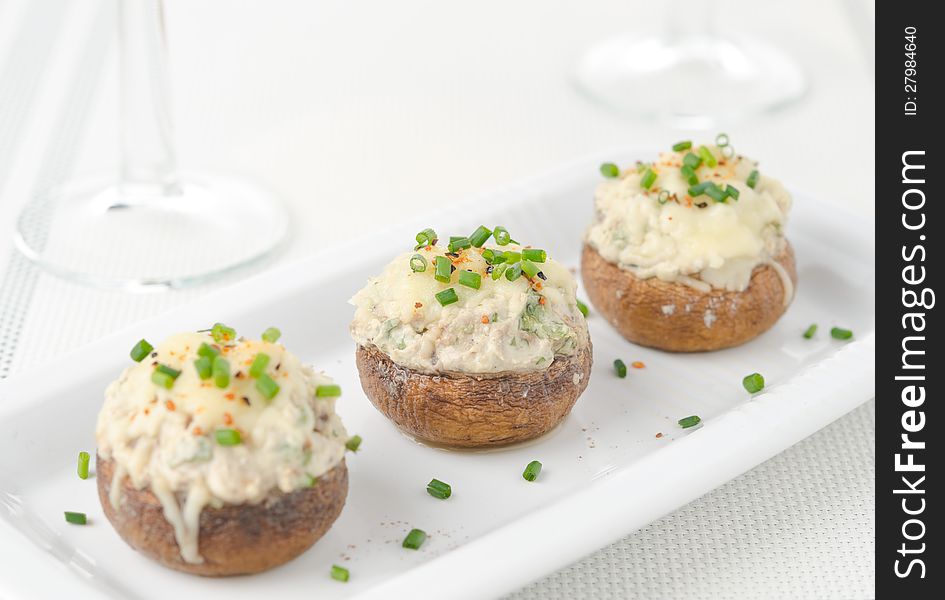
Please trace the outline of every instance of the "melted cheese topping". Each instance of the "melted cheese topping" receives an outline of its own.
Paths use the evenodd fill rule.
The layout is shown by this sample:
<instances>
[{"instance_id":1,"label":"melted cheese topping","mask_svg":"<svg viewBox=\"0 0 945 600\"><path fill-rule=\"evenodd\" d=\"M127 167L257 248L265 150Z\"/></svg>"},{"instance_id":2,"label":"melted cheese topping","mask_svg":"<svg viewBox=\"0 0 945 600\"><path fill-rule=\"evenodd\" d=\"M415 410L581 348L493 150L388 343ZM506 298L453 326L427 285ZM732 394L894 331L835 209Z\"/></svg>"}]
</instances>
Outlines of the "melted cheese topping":
<instances>
[{"instance_id":1,"label":"melted cheese topping","mask_svg":"<svg viewBox=\"0 0 945 600\"><path fill-rule=\"evenodd\" d=\"M641 278L657 277L663 280L683 283L704 291L714 288L740 292L747 288L754 267L770 262L783 251L785 243L783 231L792 202L791 196L779 181L762 175L752 190L745 182L757 164L743 157L725 159L717 147L711 147L719 163L714 169L702 164L696 171L700 182L711 181L723 188L730 185L738 190L739 197L719 204L704 194L692 199L688 194L689 185L680 172L683 158L688 151L663 153L651 167L658 175L649 191L641 187L642 174L632 169L615 179L602 182L595 193L596 218L585 234L585 240L600 253L602 257ZM663 205L657 200L664 189L671 198ZM791 288L790 279L782 276L786 292ZM792 293L786 293L786 301L790 301Z\"/></svg>"},{"instance_id":2,"label":"melted cheese topping","mask_svg":"<svg viewBox=\"0 0 945 600\"><path fill-rule=\"evenodd\" d=\"M350 328L352 336L359 345L377 347L399 365L427 373L450 371L470 373L488 373L548 369L556 355L571 355L588 343L587 325L576 304L576 282L567 268L551 260L538 265L546 279L521 277L513 282L503 276L494 281L487 271L488 265L481 255L483 249L470 248L451 259L457 270L471 270L481 275L481 287L477 290L458 284L455 272L449 284L436 281L433 272L434 256L446 256L446 250L437 246L417 250L429 262L426 271L414 273L408 263L414 251L402 254L389 263L380 276L373 279L349 301L357 308ZM451 287L457 292L458 302L442 307L434 294ZM520 246L508 245L494 250L521 251Z\"/></svg>"},{"instance_id":3,"label":"melted cheese topping","mask_svg":"<svg viewBox=\"0 0 945 600\"><path fill-rule=\"evenodd\" d=\"M162 504L165 516L173 526L182 557L190 563L203 562L198 551L199 516L205 505L258 503L275 490L287 493L306 486L339 463L344 456L347 434L334 410L335 398L315 398L316 387L332 383L330 378L307 367L281 345L241 339L218 347L230 364L231 378L227 388L217 388L211 379L201 380L193 363L201 343L214 344L213 339L206 333L186 333L172 336L141 362L129 367L107 388L96 431L99 455L116 463L110 500L117 509L121 498L121 481L126 475L137 490L149 487ZM281 387L273 400L267 400L255 387L256 380L248 375L250 364L260 351L271 357L265 372ZM182 371L170 390L154 384L150 378L157 363ZM243 442L234 446L217 445L214 435L217 429L237 429Z\"/></svg>"}]
</instances>

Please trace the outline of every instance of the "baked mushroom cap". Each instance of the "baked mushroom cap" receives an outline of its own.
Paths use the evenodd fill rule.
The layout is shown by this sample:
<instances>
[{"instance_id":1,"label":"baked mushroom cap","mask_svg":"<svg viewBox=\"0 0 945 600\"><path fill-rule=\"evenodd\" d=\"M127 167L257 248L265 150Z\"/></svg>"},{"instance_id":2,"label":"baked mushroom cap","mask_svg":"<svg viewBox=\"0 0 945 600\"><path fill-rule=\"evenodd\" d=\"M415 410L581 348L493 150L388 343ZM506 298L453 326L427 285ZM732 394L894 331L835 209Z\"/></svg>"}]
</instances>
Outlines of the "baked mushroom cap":
<instances>
[{"instance_id":1,"label":"baked mushroom cap","mask_svg":"<svg viewBox=\"0 0 945 600\"><path fill-rule=\"evenodd\" d=\"M206 576L224 576L258 573L288 562L307 550L329 529L340 513L345 502L348 485L347 469L343 460L322 476L314 486L286 493L275 490L259 504L225 505L220 508L204 507L199 518L199 551L204 560L200 563L189 563L182 559L173 528L164 515L162 504L149 488L135 490L127 477L122 479L121 501L116 511L109 499L115 467L113 460L97 457L97 485L100 500L106 516L119 534L130 546L171 569Z\"/></svg>"},{"instance_id":2,"label":"baked mushroom cap","mask_svg":"<svg viewBox=\"0 0 945 600\"><path fill-rule=\"evenodd\" d=\"M549 431L562 421L587 386L592 364L592 348L589 341L571 356L556 356L546 369L517 372L510 371L491 374L470 374L455 372L428 374L398 365L376 347L358 346L356 358L362 387L373 404L403 431L422 440L451 447L470 448L506 445L535 438Z\"/></svg>"},{"instance_id":3,"label":"baked mushroom cap","mask_svg":"<svg viewBox=\"0 0 945 600\"><path fill-rule=\"evenodd\" d=\"M714 289L705 293L685 284L664 281L655 277L642 279L602 257L592 246L584 244L581 271L585 289L594 306L627 340L645 346L669 351L684 352L708 351L737 346L756 337L773 326L787 308L797 282L794 252L786 240L783 251L775 258L790 278L792 285L788 290L775 267L765 263L754 268L748 287L744 291L736 292Z\"/></svg>"}]
</instances>

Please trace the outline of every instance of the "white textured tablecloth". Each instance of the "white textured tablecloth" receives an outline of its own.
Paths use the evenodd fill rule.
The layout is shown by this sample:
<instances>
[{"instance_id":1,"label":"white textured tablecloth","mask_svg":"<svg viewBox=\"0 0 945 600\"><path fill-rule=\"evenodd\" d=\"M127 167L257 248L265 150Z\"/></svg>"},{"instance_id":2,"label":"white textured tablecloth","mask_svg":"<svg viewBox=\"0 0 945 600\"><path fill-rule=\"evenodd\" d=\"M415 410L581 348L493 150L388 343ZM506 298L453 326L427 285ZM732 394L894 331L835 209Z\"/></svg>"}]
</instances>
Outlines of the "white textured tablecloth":
<instances>
[{"instance_id":1,"label":"white textured tablecloth","mask_svg":"<svg viewBox=\"0 0 945 600\"><path fill-rule=\"evenodd\" d=\"M179 143L183 162L241 170L267 181L285 195L295 215L299 234L280 261L307 254L343 239L353 227L366 232L437 203L456 201L589 152L630 143L660 147L690 133L626 119L597 108L575 93L567 78L581 49L606 35L658 22L659 3L609 1L574 3L540 1L457 3L411 0L397 2L168 0ZM873 596L873 406L871 402L802 443L686 507L582 561L517 592L513 598L868 598ZM115 164L113 3L90 0L0 0L0 377L206 293L208 288L138 296L84 289L43 276L10 250L9 236L18 207L36 188L79 169ZM722 26L754 31L789 49L811 74L813 90L799 106L769 120L726 127L738 147L793 184L870 214L873 210L873 84L865 56L872 44L869 6L855 0L832 2L807 0L793 3L720 2Z\"/></svg>"}]
</instances>

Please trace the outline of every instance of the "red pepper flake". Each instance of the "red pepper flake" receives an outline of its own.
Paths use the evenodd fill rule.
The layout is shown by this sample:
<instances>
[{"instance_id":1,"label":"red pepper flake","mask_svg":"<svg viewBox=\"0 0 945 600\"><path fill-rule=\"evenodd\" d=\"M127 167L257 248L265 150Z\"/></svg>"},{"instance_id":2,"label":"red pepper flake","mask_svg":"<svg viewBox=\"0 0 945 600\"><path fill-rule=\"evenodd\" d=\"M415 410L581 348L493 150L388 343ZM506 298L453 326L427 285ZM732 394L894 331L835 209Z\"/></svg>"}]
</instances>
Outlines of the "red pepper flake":
<instances>
[{"instance_id":1,"label":"red pepper flake","mask_svg":"<svg viewBox=\"0 0 945 600\"><path fill-rule=\"evenodd\" d=\"M146 416L150 414L150 408L145 408L143 411Z\"/></svg>"},{"instance_id":2,"label":"red pepper flake","mask_svg":"<svg viewBox=\"0 0 945 600\"><path fill-rule=\"evenodd\" d=\"M224 412L223 415L223 421L226 426L232 425L233 421L232 415L229 412Z\"/></svg>"},{"instance_id":3,"label":"red pepper flake","mask_svg":"<svg viewBox=\"0 0 945 600\"><path fill-rule=\"evenodd\" d=\"M235 398L235 394L232 392L225 394L224 397L229 400L234 400Z\"/></svg>"},{"instance_id":4,"label":"red pepper flake","mask_svg":"<svg viewBox=\"0 0 945 600\"><path fill-rule=\"evenodd\" d=\"M543 306L546 304L546 298L542 296L542 297L539 298L539 304Z\"/></svg>"},{"instance_id":5,"label":"red pepper flake","mask_svg":"<svg viewBox=\"0 0 945 600\"><path fill-rule=\"evenodd\" d=\"M490 320L488 316L486 315L482 315L481 320L482 323L485 324L489 324L490 322Z\"/></svg>"},{"instance_id":6,"label":"red pepper flake","mask_svg":"<svg viewBox=\"0 0 945 600\"><path fill-rule=\"evenodd\" d=\"M642 369L646 366L643 362L639 361L635 361L631 363L631 367L638 369Z\"/></svg>"},{"instance_id":7,"label":"red pepper flake","mask_svg":"<svg viewBox=\"0 0 945 600\"><path fill-rule=\"evenodd\" d=\"M165 403L167 410L171 411L175 411L176 410L176 406L174 402L169 399L165 401Z\"/></svg>"},{"instance_id":8,"label":"red pepper flake","mask_svg":"<svg viewBox=\"0 0 945 600\"><path fill-rule=\"evenodd\" d=\"M422 308L423 304L420 302L416 302L414 306L415 306L416 309Z\"/></svg>"},{"instance_id":9,"label":"red pepper flake","mask_svg":"<svg viewBox=\"0 0 945 600\"><path fill-rule=\"evenodd\" d=\"M534 283L534 289L538 291L542 290L543 288L543 284L539 281L535 282Z\"/></svg>"},{"instance_id":10,"label":"red pepper flake","mask_svg":"<svg viewBox=\"0 0 945 600\"><path fill-rule=\"evenodd\" d=\"M663 433L662 432L658 432L657 434L656 432L655 438L657 438L658 439L663 437Z\"/></svg>"},{"instance_id":11,"label":"red pepper flake","mask_svg":"<svg viewBox=\"0 0 945 600\"><path fill-rule=\"evenodd\" d=\"M193 435L198 436L202 435L202 431L201 427L197 426L192 430Z\"/></svg>"}]
</instances>

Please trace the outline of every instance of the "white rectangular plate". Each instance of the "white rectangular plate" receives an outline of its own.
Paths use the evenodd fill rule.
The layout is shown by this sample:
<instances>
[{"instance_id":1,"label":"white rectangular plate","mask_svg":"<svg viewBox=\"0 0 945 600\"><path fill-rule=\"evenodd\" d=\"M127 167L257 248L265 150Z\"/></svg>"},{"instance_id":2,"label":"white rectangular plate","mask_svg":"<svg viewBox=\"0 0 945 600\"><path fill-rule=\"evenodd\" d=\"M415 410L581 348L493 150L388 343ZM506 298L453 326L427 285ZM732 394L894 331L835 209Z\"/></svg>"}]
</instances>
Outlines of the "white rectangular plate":
<instances>
[{"instance_id":1,"label":"white rectangular plate","mask_svg":"<svg viewBox=\"0 0 945 600\"><path fill-rule=\"evenodd\" d=\"M52 364L13 377L0 386L0 596L200 597L205 599L354 597L375 598L429 597L480 598L504 593L565 565L692 500L794 444L872 397L874 382L873 223L800 193L787 231L797 253L799 284L795 304L771 331L739 348L706 354L672 355L627 343L592 310L589 322L596 358L589 386L570 416L558 429L534 443L490 452L455 452L421 446L399 434L361 393L347 326L353 311L346 300L395 253L410 245L414 232L428 225L443 233L466 232L481 224L505 224L517 238L544 247L556 259L576 267L582 232L590 218L599 156L484 196L462 206L253 278L101 341ZM127 352L141 336L156 341L176 331L200 329L221 320L244 332L260 332L269 325L280 326L286 346L339 380L345 393L337 406L350 432L364 436L362 451L348 458L351 485L346 507L331 531L300 559L266 574L234 579L206 579L169 571L129 549L111 528L99 507L94 480L80 481L74 473L78 450L94 451L94 424L106 384L128 363ZM429 497L424 486L433 476L453 484L454 496L445 502ZM757 371L769 382L765 392L752 399L741 386L742 376ZM430 534L420 552L401 548L401 540L413 526ZM613 375L613 359L646 363L621 380ZM523 481L522 468L535 458L545 465L538 482ZM64 509L89 513L89 526L70 526L63 521ZM350 568L351 582L342 585L327 576L332 563ZM682 431L675 421L696 413L706 422L701 429ZM837 342L828 335L832 324L853 329L853 342ZM800 334L815 321L821 326L815 340L804 340ZM606 156L627 163L645 154L626 152Z\"/></svg>"}]
</instances>

